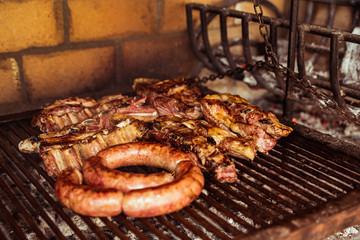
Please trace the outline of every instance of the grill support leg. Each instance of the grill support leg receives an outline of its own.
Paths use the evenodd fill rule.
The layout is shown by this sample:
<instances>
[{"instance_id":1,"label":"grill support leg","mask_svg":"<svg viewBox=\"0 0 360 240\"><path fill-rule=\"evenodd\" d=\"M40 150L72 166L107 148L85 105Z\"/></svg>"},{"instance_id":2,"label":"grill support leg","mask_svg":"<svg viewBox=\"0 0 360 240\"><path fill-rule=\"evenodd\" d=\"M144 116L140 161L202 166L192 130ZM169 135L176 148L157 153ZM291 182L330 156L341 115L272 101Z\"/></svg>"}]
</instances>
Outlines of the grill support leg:
<instances>
[{"instance_id":1,"label":"grill support leg","mask_svg":"<svg viewBox=\"0 0 360 240\"><path fill-rule=\"evenodd\" d=\"M295 62L295 58L297 39L298 14L299 2L299 0L292 0L291 3L291 9L290 30L289 34L288 55L287 64L289 69L294 70ZM286 80L286 88L284 101L283 108L283 114L285 118L291 119L293 115L293 111L294 101L292 95L294 84L294 80L288 77Z\"/></svg>"}]
</instances>

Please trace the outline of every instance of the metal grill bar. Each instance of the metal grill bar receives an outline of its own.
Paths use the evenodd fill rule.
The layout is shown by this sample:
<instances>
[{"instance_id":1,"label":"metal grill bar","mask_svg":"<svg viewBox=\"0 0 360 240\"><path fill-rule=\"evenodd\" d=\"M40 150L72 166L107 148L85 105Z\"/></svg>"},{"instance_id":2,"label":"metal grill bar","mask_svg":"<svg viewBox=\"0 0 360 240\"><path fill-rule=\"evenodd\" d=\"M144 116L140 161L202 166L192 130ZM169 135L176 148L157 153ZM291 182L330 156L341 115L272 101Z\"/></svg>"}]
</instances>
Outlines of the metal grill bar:
<instances>
[{"instance_id":1,"label":"metal grill bar","mask_svg":"<svg viewBox=\"0 0 360 240\"><path fill-rule=\"evenodd\" d=\"M214 220L214 222L221 226L222 230L223 231L232 236L236 236L237 235L241 232L234 227L230 225L228 225L226 221L222 218L217 215L213 212L208 209L207 206L205 206L198 201L194 201L193 206L195 207L202 213L209 218Z\"/></svg>"},{"instance_id":2,"label":"metal grill bar","mask_svg":"<svg viewBox=\"0 0 360 240\"><path fill-rule=\"evenodd\" d=\"M87 239L85 235L80 231L68 216L64 212L53 199L46 191L31 174L27 171L25 167L23 167L23 163L19 162L16 157L12 157L13 161L19 166L25 175L37 189L42 195L55 209L64 219L70 226L78 235L82 239ZM32 165L31 167L35 168L47 181L52 187L54 184L54 180L48 176L46 172L39 166L39 162L35 162L32 158L26 158L26 162L30 162ZM13 146L17 146L16 140L14 140L12 135L10 135L1 129L0 128L0 133L7 137L8 140L10 140ZM25 189L24 191L28 196L32 200L35 207L40 209L41 212L42 208L32 197ZM12 130L14 130L15 134L20 134L15 127L11 126ZM3 149L6 149L4 145L0 142ZM46 213L42 212L43 216L47 217ZM12 171L8 170L10 175L12 175ZM22 185L18 180L20 188ZM8 168L5 164L5 168Z\"/></svg>"},{"instance_id":3,"label":"metal grill bar","mask_svg":"<svg viewBox=\"0 0 360 240\"><path fill-rule=\"evenodd\" d=\"M280 206L269 201L268 198L263 196L258 193L247 188L241 188L242 194L243 195L250 199L256 199L257 202L263 206L266 210L271 212L272 215L271 216L272 218L281 216L282 215L286 215L290 212L288 210L283 208ZM229 188L225 190L229 191L228 190L232 192L231 188ZM238 187L236 190L240 190ZM236 196L239 194L233 194Z\"/></svg>"},{"instance_id":4,"label":"metal grill bar","mask_svg":"<svg viewBox=\"0 0 360 240\"><path fill-rule=\"evenodd\" d=\"M140 239L147 239L146 235L145 235L135 226L130 222L126 220L127 219L120 215L118 216L116 216L115 219L120 226L122 225L132 232L134 235Z\"/></svg>"},{"instance_id":5,"label":"metal grill bar","mask_svg":"<svg viewBox=\"0 0 360 240\"><path fill-rule=\"evenodd\" d=\"M178 239L190 240L190 238L181 231L174 225L170 222L166 216L161 216L157 217L157 220L167 228L175 235L178 237L180 238Z\"/></svg>"},{"instance_id":6,"label":"metal grill bar","mask_svg":"<svg viewBox=\"0 0 360 240\"><path fill-rule=\"evenodd\" d=\"M0 228L0 239L6 239L6 237L2 230ZM0 202L1 202L1 201L0 200ZM1 209L1 208L0 207L0 209Z\"/></svg>"},{"instance_id":7,"label":"metal grill bar","mask_svg":"<svg viewBox=\"0 0 360 240\"><path fill-rule=\"evenodd\" d=\"M172 214L171 213L171 217L173 217L175 221L181 224L183 228L185 228L189 230L191 234L195 234L197 236L201 239L210 239L205 233L198 228L194 226L194 224L189 221L177 212L176 212Z\"/></svg>"},{"instance_id":8,"label":"metal grill bar","mask_svg":"<svg viewBox=\"0 0 360 240\"><path fill-rule=\"evenodd\" d=\"M229 219L232 219L240 225L244 227L246 229L250 231L256 230L253 224L251 224L243 219L234 214L234 213L227 208L220 204L211 197L208 196L203 193L200 195L201 199L202 199L211 206L216 209L216 212L220 212L224 215Z\"/></svg>"},{"instance_id":9,"label":"metal grill bar","mask_svg":"<svg viewBox=\"0 0 360 240\"><path fill-rule=\"evenodd\" d=\"M248 209L245 205L244 203L240 204L236 202L232 199L230 197L226 192L223 192L216 188L210 185L208 185L204 188L213 194L211 196L216 198L219 201L224 204L230 209L234 211L238 211L242 213L245 217L251 219L254 223L254 225L266 225L266 220L267 218L263 212L256 211L258 210L256 209L250 208Z\"/></svg>"},{"instance_id":10,"label":"metal grill bar","mask_svg":"<svg viewBox=\"0 0 360 240\"><path fill-rule=\"evenodd\" d=\"M189 215L188 216L192 218L193 222L194 224L194 222L206 229L207 233L212 233L215 237L216 235L216 239L229 239L229 237L222 231L217 228L218 227L215 223L215 221L209 221L206 219L205 218L201 212L197 211L190 207L186 208L185 207L184 212Z\"/></svg>"},{"instance_id":11,"label":"metal grill bar","mask_svg":"<svg viewBox=\"0 0 360 240\"><path fill-rule=\"evenodd\" d=\"M252 215L254 213L259 213L259 220L262 221L265 219L269 219L276 218L276 214L274 214L271 208L267 208L264 206L259 206L248 198L252 196L246 194L246 189L244 192L240 191L236 191L229 186L225 185L226 186L222 186L217 182L212 180L211 183L219 188L220 188L227 194L231 194L235 199L240 201L247 205L247 208L251 211ZM260 202L262 200L256 199ZM251 218L256 218L252 216Z\"/></svg>"},{"instance_id":12,"label":"metal grill bar","mask_svg":"<svg viewBox=\"0 0 360 240\"><path fill-rule=\"evenodd\" d=\"M10 189L2 179L0 177L0 186L5 193L6 193L10 200L12 202L16 205L17 205L19 213L18 214L22 215L26 221L31 227L39 239L47 239L37 226L37 225L34 221L34 220L30 215L25 209L25 208L22 204L16 197L12 192Z\"/></svg>"},{"instance_id":13,"label":"metal grill bar","mask_svg":"<svg viewBox=\"0 0 360 240\"><path fill-rule=\"evenodd\" d=\"M324 180L324 183L317 183L319 181L312 179L314 178L308 180L312 182L316 183L321 187L326 188L332 188L327 184L329 183L337 186L337 189L333 188L329 191L336 195L340 194L338 187L346 191L350 191L354 189L351 187L352 182L351 179L346 178L342 175L341 175L334 171L334 168L330 171L323 166L325 165L321 165L316 162L308 161L304 161L304 156L299 156L299 154L292 153L287 150L283 148L283 153L287 153L292 158L287 158L287 161L293 165L316 177L316 178ZM341 182L333 179L335 178L342 181ZM320 159L314 157L311 159ZM348 184L342 183L344 182L348 182ZM298 161L292 160L293 158Z\"/></svg>"},{"instance_id":14,"label":"metal grill bar","mask_svg":"<svg viewBox=\"0 0 360 240\"><path fill-rule=\"evenodd\" d=\"M264 185L260 183L252 181L249 179L241 175L239 178L241 185L249 186L253 189L258 191L260 196L266 197L268 201L269 201L273 204L278 204L276 205L284 210L280 211L284 216L289 214L296 213L298 208L294 203L283 198L279 198L279 195L268 189L263 187Z\"/></svg>"},{"instance_id":15,"label":"metal grill bar","mask_svg":"<svg viewBox=\"0 0 360 240\"><path fill-rule=\"evenodd\" d=\"M299 0L292 0L291 2L290 25L289 30L288 51L287 66L290 70L294 71L295 66L296 46L297 45L296 41L297 31L296 31L298 24L298 22ZM283 110L284 114L283 115L288 118L291 119L293 114L294 102L294 96L293 98L295 84L295 80L290 78L291 77L287 77L286 82L286 88L285 93Z\"/></svg>"},{"instance_id":16,"label":"metal grill bar","mask_svg":"<svg viewBox=\"0 0 360 240\"><path fill-rule=\"evenodd\" d=\"M224 53L229 62L229 65L231 69L234 69L236 66L236 64L231 53L230 54L230 49L228 37L227 28L227 18L226 14L222 12L221 14L220 12L220 19L221 37L221 41Z\"/></svg>"},{"instance_id":17,"label":"metal grill bar","mask_svg":"<svg viewBox=\"0 0 360 240\"><path fill-rule=\"evenodd\" d=\"M253 161L234 159L239 179L236 184L223 184L216 181L205 172L206 181L205 188L199 197L189 206L180 211L160 217L145 219L134 219L121 215L111 218L94 218L79 216L60 205L53 194L54 179L47 175L38 156L23 154L17 150L18 141L39 133L30 127L29 119L0 125L0 173L3 177L0 181L0 196L8 196L0 200L0 208L3 213L0 217L0 231L6 238L12 235L24 240L30 235L43 239L54 237L65 240L70 236L75 236L79 239L95 238L100 239L124 238L137 239L235 239L244 238L263 229L267 229L300 216L309 211L325 205L357 190L360 184L360 160L335 152L328 148L305 139L295 133L291 135L285 140L281 140L269 154L260 154Z\"/></svg>"},{"instance_id":18,"label":"metal grill bar","mask_svg":"<svg viewBox=\"0 0 360 240\"><path fill-rule=\"evenodd\" d=\"M12 215L8 210L5 205L4 205L2 200L0 200L0 204L1 214L4 222L7 221L10 223L12 230L11 234L15 234L15 236L19 239L26 239L26 237L19 225L18 225L16 220L14 219ZM5 237L4 239L6 239Z\"/></svg>"},{"instance_id":19,"label":"metal grill bar","mask_svg":"<svg viewBox=\"0 0 360 240\"><path fill-rule=\"evenodd\" d=\"M353 161L353 158L343 154L340 154L335 151L330 154L319 144L315 145L311 145L307 144L301 138L297 137L298 138L294 138L294 142L290 143L289 142L281 141L280 144L285 145L287 149L291 149L295 152L301 153L311 159L314 159L315 161L324 162L324 165L328 166L335 170L342 173L342 176L338 176L344 179L343 181L349 181L349 185L358 185L360 181L360 176L359 174L360 170L359 161Z\"/></svg>"},{"instance_id":20,"label":"metal grill bar","mask_svg":"<svg viewBox=\"0 0 360 240\"><path fill-rule=\"evenodd\" d=\"M319 202L323 202L323 198L324 199L332 197L326 192L320 189L324 187L324 183L318 181L310 176L304 174L304 172L297 170L297 168L286 164L282 164L280 168L278 165L278 161L275 161L274 158L267 156L263 156L263 160L262 158L260 158L261 164L267 167L273 171L278 173L285 177L290 181L295 182L305 188L310 190L311 192L315 193L321 197ZM315 184L319 186L319 187L313 185L311 184ZM297 164L293 165L296 166Z\"/></svg>"},{"instance_id":21,"label":"metal grill bar","mask_svg":"<svg viewBox=\"0 0 360 240\"><path fill-rule=\"evenodd\" d=\"M14 169L12 169L4 163L6 162L4 161L0 161L0 165L6 172L11 179L16 185L18 189L22 192L27 199L40 213L43 219L48 223L51 228L60 238L65 240L66 239L64 235L62 234L58 228L48 216L43 209L43 208L35 199L24 186L22 182L19 178L20 173L16 174L14 173ZM13 162L17 163L18 167L22 168L22 170L26 172L22 166L17 160L11 153L7 152ZM0 143L1 148L4 150L4 147L2 143ZM33 179L31 175L27 176ZM19 206L17 206L18 210Z\"/></svg>"},{"instance_id":22,"label":"metal grill bar","mask_svg":"<svg viewBox=\"0 0 360 240\"><path fill-rule=\"evenodd\" d=\"M43 197L47 200L51 206L55 208L55 209L61 216L79 236L83 239L88 239L82 232L64 212L59 206L59 204L53 200L53 198L47 192L29 172L22 165L14 156L12 159L25 175L30 179L32 184L36 186L37 190L41 192ZM96 234L102 239L108 239L108 237L93 223L91 219L87 217L81 216L82 221L88 225L93 231ZM54 184L54 180L48 176L46 172L41 168L39 166L39 162L34 162L31 158L27 158L32 165L32 167L36 168L46 180L50 183L53 188ZM8 137L8 138L14 146L17 146L18 141L13 138L14 135L9 135L1 129L0 130L1 133ZM18 128L10 124L10 128L16 133L22 135L17 130ZM42 209L41 205L34 203L36 207ZM56 224L53 228L58 231ZM42 214L46 217L46 213ZM11 153L8 154L11 155ZM31 197L31 195L28 196Z\"/></svg>"},{"instance_id":23,"label":"metal grill bar","mask_svg":"<svg viewBox=\"0 0 360 240\"><path fill-rule=\"evenodd\" d=\"M152 223L150 223L150 220L146 219L138 219L138 221L144 225L148 230L149 231L150 231L160 239L170 239L169 236L166 235L162 232Z\"/></svg>"},{"instance_id":24,"label":"metal grill bar","mask_svg":"<svg viewBox=\"0 0 360 240\"><path fill-rule=\"evenodd\" d=\"M305 205L308 205L306 201L293 194L287 189L282 188L277 185L279 184L269 179L264 177L260 174L246 167L242 164L235 162L235 164L237 168L242 174L246 174L252 178L255 179L254 181L261 185L260 186L259 191L264 191L269 188L273 191L275 195L280 196L286 196L285 200L290 201L291 205L293 203L295 204L292 206L297 206L297 208L291 208L297 210L298 208L303 209ZM272 190L276 189L276 191ZM275 199L278 198L277 196Z\"/></svg>"},{"instance_id":25,"label":"metal grill bar","mask_svg":"<svg viewBox=\"0 0 360 240\"><path fill-rule=\"evenodd\" d=\"M109 229L110 230L118 237L121 239L125 239L127 238L125 234L121 231L120 231L118 226L106 218L100 218L101 220Z\"/></svg>"},{"instance_id":26,"label":"metal grill bar","mask_svg":"<svg viewBox=\"0 0 360 240\"><path fill-rule=\"evenodd\" d=\"M283 188L283 186L287 186L286 187L291 195L297 196L297 200L307 206L310 204L318 203L323 202L319 198L305 191L299 186L291 182L286 181L286 179L282 176L270 171L262 166L259 166L256 161L252 162L244 162L244 165L261 174L262 174L261 178L265 177L277 184L276 188Z\"/></svg>"}]
</instances>

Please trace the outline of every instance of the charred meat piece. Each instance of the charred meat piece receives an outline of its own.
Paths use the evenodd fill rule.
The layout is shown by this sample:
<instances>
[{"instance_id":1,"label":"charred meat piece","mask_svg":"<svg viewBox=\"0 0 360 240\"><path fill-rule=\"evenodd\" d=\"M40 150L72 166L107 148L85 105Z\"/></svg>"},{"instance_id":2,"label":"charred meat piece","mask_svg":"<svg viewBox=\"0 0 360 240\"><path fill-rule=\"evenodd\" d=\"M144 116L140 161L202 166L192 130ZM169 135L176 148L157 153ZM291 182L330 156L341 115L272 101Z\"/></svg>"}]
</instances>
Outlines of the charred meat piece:
<instances>
[{"instance_id":1,"label":"charred meat piece","mask_svg":"<svg viewBox=\"0 0 360 240\"><path fill-rule=\"evenodd\" d=\"M277 143L276 139L275 139L269 135L262 129L254 125L249 124L245 123L235 122L236 123L231 123L229 127L231 131L243 137L248 137L252 138L255 142L256 144L256 148L259 152L266 153L272 149L276 144Z\"/></svg>"},{"instance_id":2,"label":"charred meat piece","mask_svg":"<svg viewBox=\"0 0 360 240\"><path fill-rule=\"evenodd\" d=\"M19 149L23 152L31 153L31 151L39 153L45 165L45 169L49 175L57 175L68 169L77 168L81 170L83 162L88 158L95 155L101 150L114 145L135 141L143 136L147 132L147 127L140 121L129 116L123 115L121 117L117 116L117 119L111 122L110 125L105 128L88 131L69 131L68 134L62 135L58 135L51 133L48 135L45 134L22 141L19 145Z\"/></svg>"},{"instance_id":3,"label":"charred meat piece","mask_svg":"<svg viewBox=\"0 0 360 240\"><path fill-rule=\"evenodd\" d=\"M66 99L61 99L57 100L44 108L41 112L33 117L32 122L32 126L40 129L40 131L45 132L57 131L63 129L64 127L72 125L81 122L86 119L90 118L98 114L103 111L112 109L120 106L129 105L133 98L132 98L119 94L117 95L111 95L104 97L98 101L97 101L90 97L86 98L71 97Z\"/></svg>"},{"instance_id":4,"label":"charred meat piece","mask_svg":"<svg viewBox=\"0 0 360 240\"><path fill-rule=\"evenodd\" d=\"M129 105L125 106L116 106L115 109L115 114L123 114L127 115L144 122L151 122L159 116L159 114L157 110L153 107L146 104L146 97L135 97L130 103Z\"/></svg>"},{"instance_id":5,"label":"charred meat piece","mask_svg":"<svg viewBox=\"0 0 360 240\"><path fill-rule=\"evenodd\" d=\"M120 95L113 95L104 97L97 102L76 98L72 101L69 99L65 101L59 100L55 104L48 107L39 115L35 119L41 119L41 123L42 129L48 131L24 140L20 142L18 147L20 151L28 153L39 153L45 164L46 169L49 175L57 175L67 169L75 167L80 169L84 160L89 157L95 154L102 149L117 144L134 141L142 136L146 132L146 128L143 122L152 121L158 116L157 110L145 104L145 98L127 97ZM82 112L90 113L78 118L71 117L72 120L65 120L70 116L75 116ZM60 109L63 109L61 117L57 115ZM48 132L51 128L56 130ZM73 108L76 104L77 108ZM56 121L49 121L56 119ZM79 120L85 118L85 120Z\"/></svg>"},{"instance_id":6,"label":"charred meat piece","mask_svg":"<svg viewBox=\"0 0 360 240\"><path fill-rule=\"evenodd\" d=\"M243 98L239 96L228 94L221 94L220 96L221 100L225 102L238 121L241 122L257 126L264 130L265 132L276 139L288 136L292 132L292 128L280 123L276 116L272 112L262 110L260 107L253 105L249 103Z\"/></svg>"},{"instance_id":7,"label":"charred meat piece","mask_svg":"<svg viewBox=\"0 0 360 240\"><path fill-rule=\"evenodd\" d=\"M203 170L211 172L214 175L215 179L221 182L233 182L237 180L237 175L235 171L235 165L223 151L214 144L208 141L207 137L197 134L191 129L182 124L176 117L170 116L163 116L155 120L153 124L153 129L146 134L144 138L148 141L156 141L180 149L185 152L194 160L193 155L194 153L200 162L196 162Z\"/></svg>"},{"instance_id":8,"label":"charred meat piece","mask_svg":"<svg viewBox=\"0 0 360 240\"><path fill-rule=\"evenodd\" d=\"M104 111L79 123L69 126L57 131L42 133L37 136L21 141L19 145L20 151L28 153L39 152L39 143L45 144L54 144L70 142L76 142L82 140L87 135L92 135L95 133L103 130L112 128L116 123L121 122L125 119L134 118L145 122L154 120L158 115L156 109L148 106L141 106L145 99L140 99L126 107L112 108Z\"/></svg>"},{"instance_id":9,"label":"charred meat piece","mask_svg":"<svg viewBox=\"0 0 360 240\"><path fill-rule=\"evenodd\" d=\"M257 150L266 153L274 147L278 138L284 137L290 134L293 129L282 124L281 124L274 114L270 112L264 111L258 107L250 104L244 99L238 96L229 94L214 95L208 95L203 98L201 102L202 104L202 110L207 121L218 126L223 129L230 130L243 137L252 137L256 142Z\"/></svg>"},{"instance_id":10,"label":"charred meat piece","mask_svg":"<svg viewBox=\"0 0 360 240\"><path fill-rule=\"evenodd\" d=\"M178 79L161 80L155 79L138 78L134 80L133 88L137 95L143 96L147 96L147 103L155 107L158 111L160 115L174 115L180 117L192 119L198 119L202 117L201 106L200 99L201 101L201 94L198 86L195 81L185 80L184 78Z\"/></svg>"},{"instance_id":11,"label":"charred meat piece","mask_svg":"<svg viewBox=\"0 0 360 240\"><path fill-rule=\"evenodd\" d=\"M251 138L246 138L240 137L230 131L225 130L211 124L203 120L197 120L181 119L181 123L191 129L197 134L211 139L215 144L219 148L229 155L240 158L253 160L256 154L255 145L256 145L255 141Z\"/></svg>"}]
</instances>

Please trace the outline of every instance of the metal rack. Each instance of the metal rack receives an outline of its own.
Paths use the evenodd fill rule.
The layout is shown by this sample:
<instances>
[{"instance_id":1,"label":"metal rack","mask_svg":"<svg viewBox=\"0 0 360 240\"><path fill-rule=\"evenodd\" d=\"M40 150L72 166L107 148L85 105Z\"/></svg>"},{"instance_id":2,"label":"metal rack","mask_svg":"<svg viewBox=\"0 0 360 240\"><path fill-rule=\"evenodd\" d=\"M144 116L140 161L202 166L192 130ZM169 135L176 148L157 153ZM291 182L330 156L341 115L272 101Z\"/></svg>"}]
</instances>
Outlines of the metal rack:
<instances>
[{"instance_id":1,"label":"metal rack","mask_svg":"<svg viewBox=\"0 0 360 240\"><path fill-rule=\"evenodd\" d=\"M269 41L275 53L278 54L279 42L284 36L287 43L287 56L280 56L288 59L282 64L292 71L297 67L294 77L299 78L298 83L292 78L281 76L281 72L287 72L280 68L276 69L264 69L264 71L273 71L275 75L274 82L270 82L264 78L262 69L253 68L250 73L256 80L257 86L266 90L284 99L284 115L291 119L294 109L294 103L303 100L296 99L295 94L299 89L304 91L320 88L329 92L327 99L334 100L329 104L321 102L326 107L330 109L337 103L339 110L343 111L345 115L351 116L349 108L353 103L350 99L360 100L360 87L343 84L339 74L339 67L345 50L344 43L360 44L360 35L330 28L334 21L336 5L345 5L353 8L354 16L351 28L355 27L359 20L359 14L360 4L353 1L308 1L307 15L304 23L298 21L299 0L291 0L290 19L279 17L262 17L264 23L269 30ZM257 54L263 43L255 42L250 38L250 23L259 23L258 15L246 12L238 11L228 7L238 1L229 1L226 8L193 3L186 6L187 14L188 34L195 54L205 67L217 73L221 73L238 68L245 64L254 65ZM327 26L322 27L310 24L310 17L312 13L314 2L329 3L330 12L327 22ZM321 54L329 59L329 63L327 67L329 78L309 73L306 69L307 60L305 54L312 51L313 56L310 60L314 65ZM216 18L219 26L218 30L222 40L219 44L211 44L209 26ZM231 26L232 19L240 19L241 23L238 27L241 32L241 36L229 38L228 30ZM305 39L310 36L321 37L320 43L308 43ZM242 46L243 55L238 55L230 49L234 46ZM200 26L194 26L194 17L200 15ZM263 5L267 7L268 1L262 1ZM241 79L243 75L232 77Z\"/></svg>"},{"instance_id":2,"label":"metal rack","mask_svg":"<svg viewBox=\"0 0 360 240\"><path fill-rule=\"evenodd\" d=\"M63 207L54 196L54 179L48 176L39 157L35 154L31 155L20 153L16 147L20 140L38 134L36 130L30 127L30 118L0 124L0 190L1 201L0 236L4 239L9 238L32 239L113 239L114 237L136 239L261 239L264 234L270 234L275 237L280 235L288 239L320 239L360 221L360 160L334 150L321 143L309 140L295 133L281 140L269 154L259 154L254 161L234 159L240 182L232 184L219 183L207 174L205 187L200 196L189 206L178 212L154 218L136 219L120 215L110 218L95 218L80 216Z\"/></svg>"}]
</instances>

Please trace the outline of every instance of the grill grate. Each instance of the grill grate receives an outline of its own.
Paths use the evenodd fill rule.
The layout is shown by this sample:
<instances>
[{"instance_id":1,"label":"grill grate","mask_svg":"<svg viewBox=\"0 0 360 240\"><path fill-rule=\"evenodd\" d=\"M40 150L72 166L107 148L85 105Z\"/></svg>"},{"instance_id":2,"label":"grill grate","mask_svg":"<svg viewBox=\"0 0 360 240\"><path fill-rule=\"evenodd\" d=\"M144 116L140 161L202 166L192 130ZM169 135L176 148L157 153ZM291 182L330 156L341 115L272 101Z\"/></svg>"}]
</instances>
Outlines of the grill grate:
<instances>
[{"instance_id":1,"label":"grill grate","mask_svg":"<svg viewBox=\"0 0 360 240\"><path fill-rule=\"evenodd\" d=\"M95 218L80 216L61 206L54 194L54 178L48 176L38 155L21 154L16 148L19 141L39 133L30 126L30 120L26 119L3 123L0 127L0 206L2 214L0 216L0 238L39 239L161 239L257 239L256 234L288 224L315 211L326 210L329 204L341 202L358 193L360 182L360 160L335 151L319 143L306 139L294 132L288 137L280 140L274 149L266 155L260 154L252 161L234 159L240 182L233 184L221 184L205 173L206 181L205 187L200 196L189 206L178 212L154 218L136 219L121 215L110 218ZM328 231L320 230L328 234L356 223L359 217L353 217L347 220L345 216L335 229L330 223ZM360 197L356 195L351 204L354 213L360 210ZM331 207L326 216L332 217L345 210ZM290 232L297 228L291 224Z\"/></svg>"}]
</instances>

